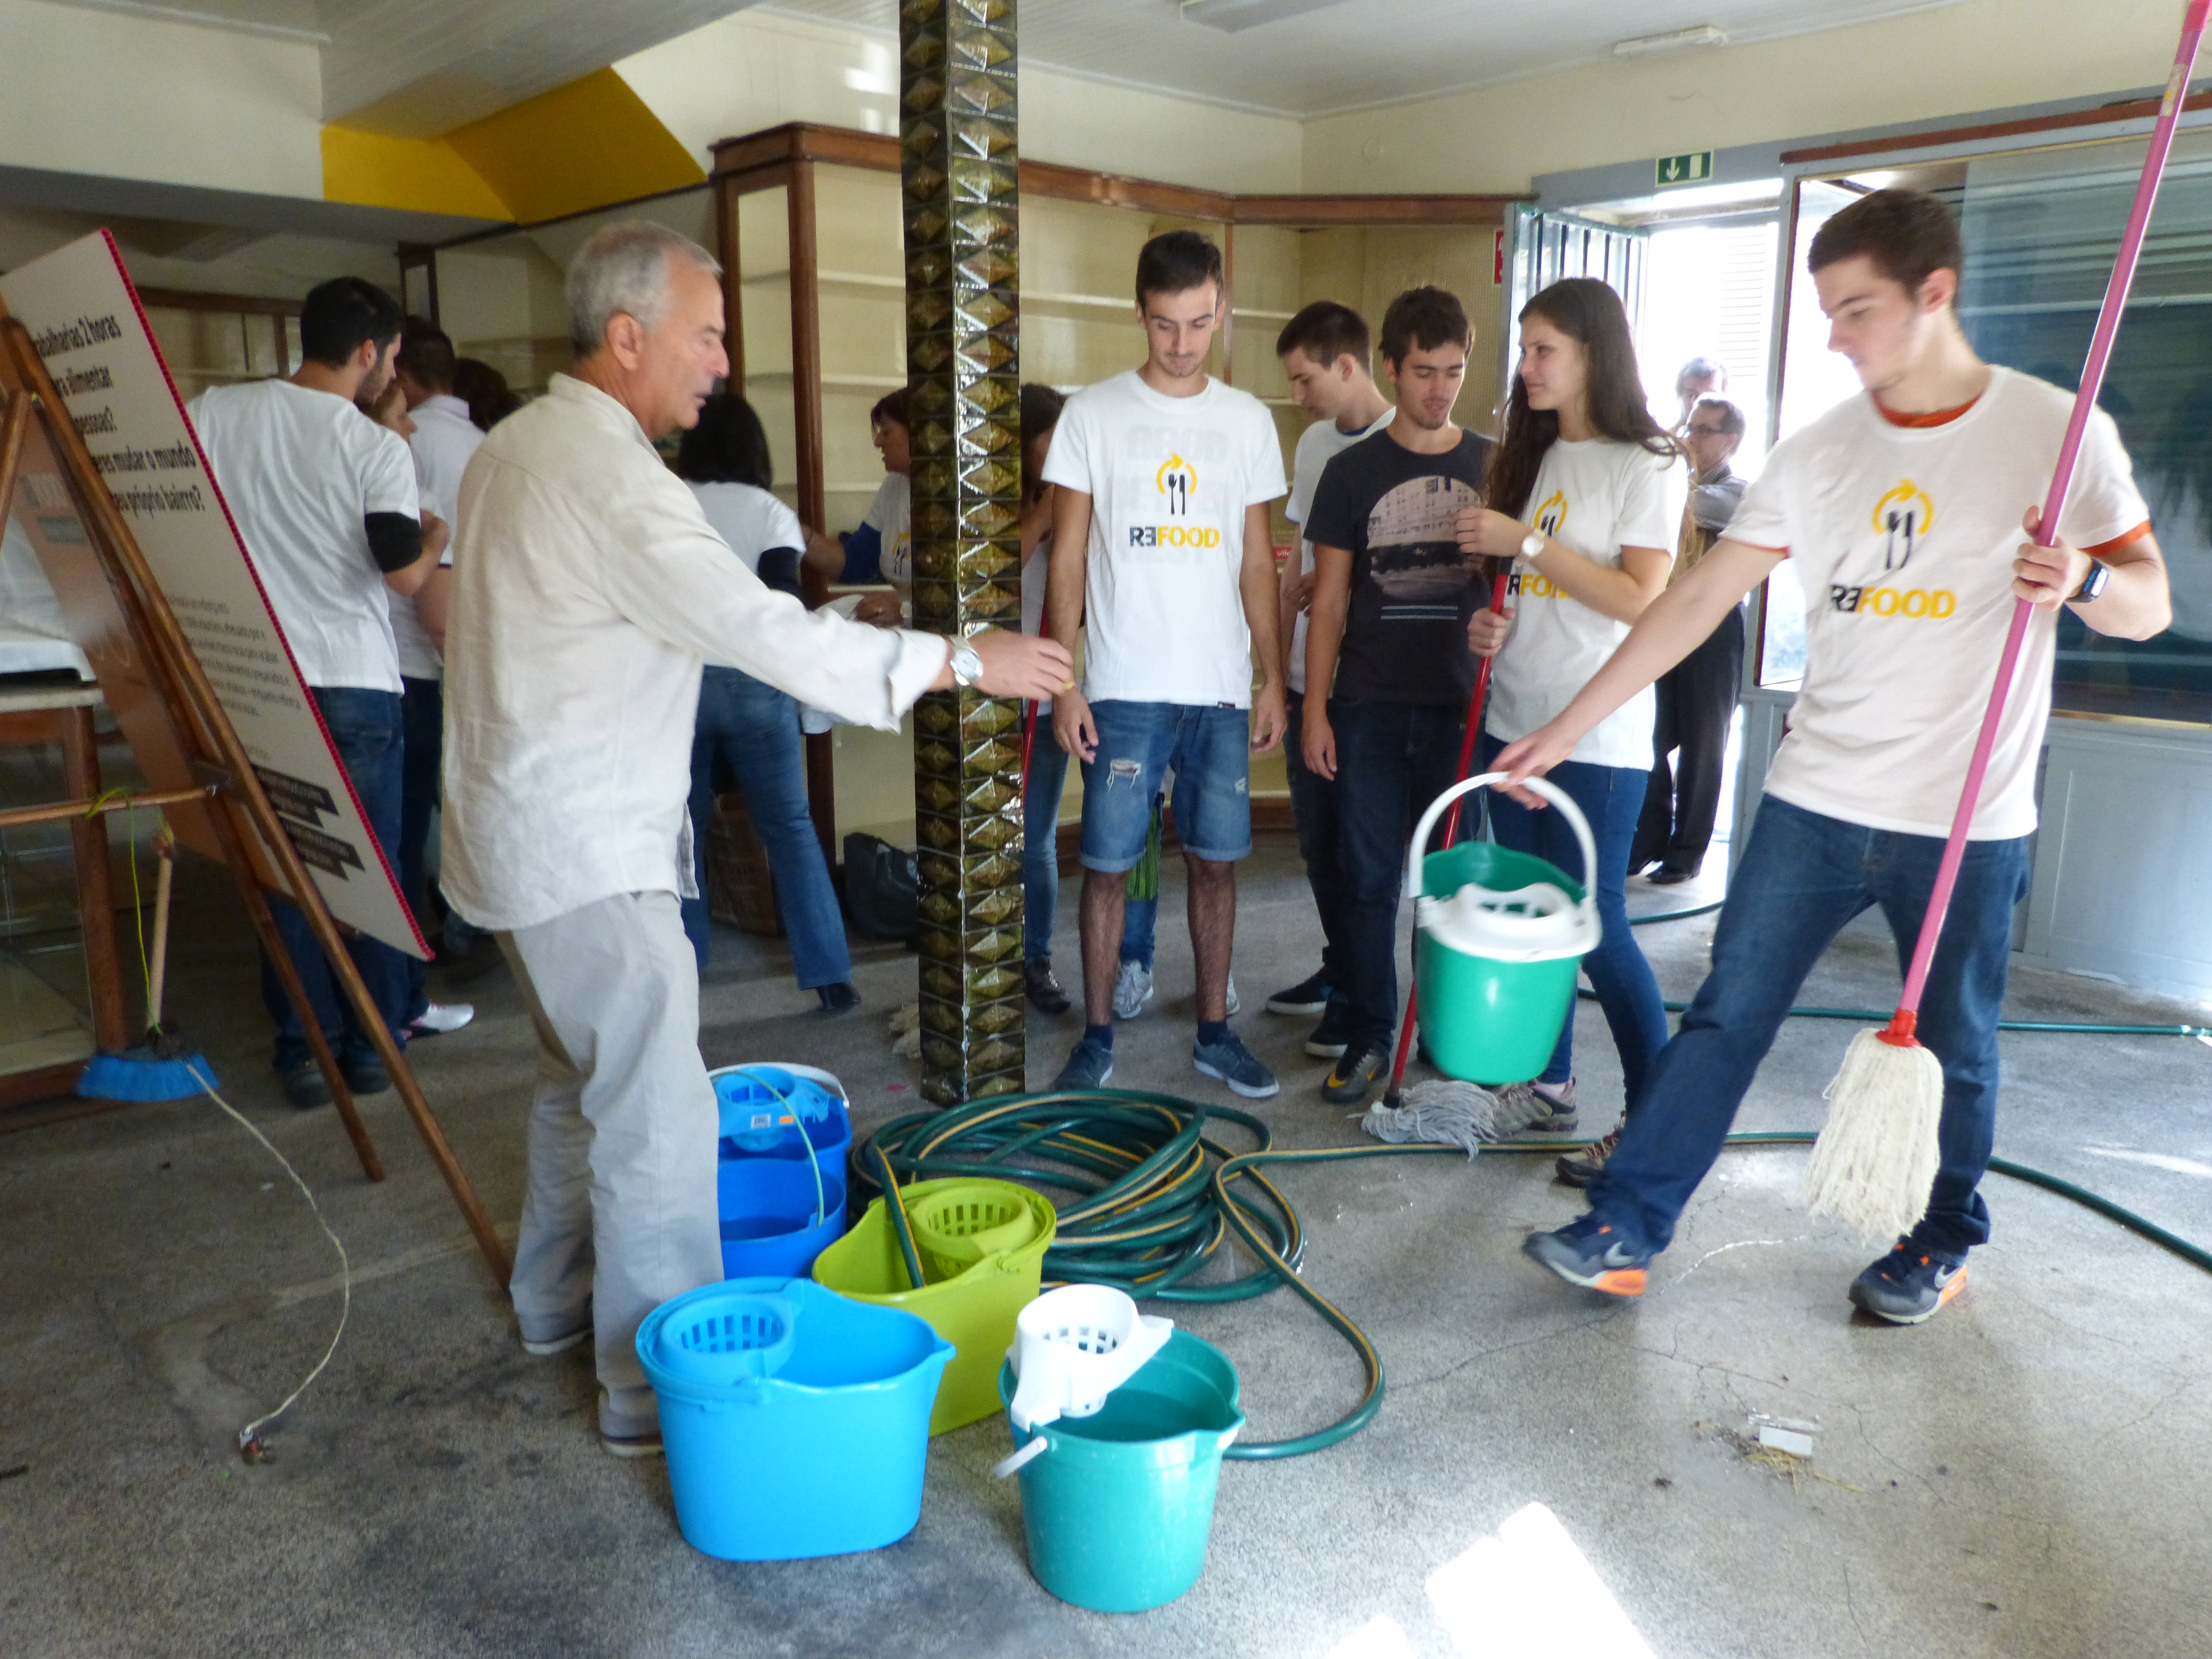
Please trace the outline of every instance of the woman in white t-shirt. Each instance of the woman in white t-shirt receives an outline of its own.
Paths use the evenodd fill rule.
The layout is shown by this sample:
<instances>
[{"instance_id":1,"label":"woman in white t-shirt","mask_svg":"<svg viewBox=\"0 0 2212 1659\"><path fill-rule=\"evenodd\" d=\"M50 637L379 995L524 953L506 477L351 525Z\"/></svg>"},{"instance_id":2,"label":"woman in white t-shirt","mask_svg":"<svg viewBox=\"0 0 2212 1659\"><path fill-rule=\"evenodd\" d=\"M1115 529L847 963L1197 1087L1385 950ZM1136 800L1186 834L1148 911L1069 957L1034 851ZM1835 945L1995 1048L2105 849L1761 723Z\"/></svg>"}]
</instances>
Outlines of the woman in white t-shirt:
<instances>
[{"instance_id":1,"label":"woman in white t-shirt","mask_svg":"<svg viewBox=\"0 0 2212 1659\"><path fill-rule=\"evenodd\" d=\"M767 854L799 987L815 990L824 1010L838 1013L858 1006L842 914L808 806L797 705L790 696L735 668L709 664L703 670L691 764L690 810L699 896L682 901L683 920L703 971L709 954L706 859L720 767L733 774ZM680 445L676 471L690 483L708 523L745 564L770 586L798 592L798 565L809 538L796 514L769 490L772 471L766 435L756 413L742 397L726 393L709 398Z\"/></svg>"},{"instance_id":2,"label":"woman in white t-shirt","mask_svg":"<svg viewBox=\"0 0 2212 1659\"><path fill-rule=\"evenodd\" d=\"M1503 746L1550 720L1599 668L1666 583L1683 501L1679 451L1647 407L1625 312L1614 290L1595 278L1568 278L1541 291L1521 312L1521 355L1501 440L1486 479L1488 506L1460 515L1462 548L1513 562L1504 616L1479 611L1468 629L1473 648L1496 659L1482 742L1484 768ZM1604 927L1601 942L1583 962L1620 1054L1628 1110L1668 1033L1660 992L1629 927L1624 896L1627 859L1652 767L1653 702L1648 689L1595 728L1550 775L1589 820L1600 867L1585 873L1573 835L1557 813L1538 813L1493 792L1488 796L1492 836L1500 845L1538 855L1593 885ZM1516 1086L1540 1114L1534 1128L1562 1133L1576 1127L1571 1012L1549 1065L1535 1084ZM1580 1157L1559 1159L1561 1176L1580 1185L1596 1173L1611 1137Z\"/></svg>"}]
</instances>

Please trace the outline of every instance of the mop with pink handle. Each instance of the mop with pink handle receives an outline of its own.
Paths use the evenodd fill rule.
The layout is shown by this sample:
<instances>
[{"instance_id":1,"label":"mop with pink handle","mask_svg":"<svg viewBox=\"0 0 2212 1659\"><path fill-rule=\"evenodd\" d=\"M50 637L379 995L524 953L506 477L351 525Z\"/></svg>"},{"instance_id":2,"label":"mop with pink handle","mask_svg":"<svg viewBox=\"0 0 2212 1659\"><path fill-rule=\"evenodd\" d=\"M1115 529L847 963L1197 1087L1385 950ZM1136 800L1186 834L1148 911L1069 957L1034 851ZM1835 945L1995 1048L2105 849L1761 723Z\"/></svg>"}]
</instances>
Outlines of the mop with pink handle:
<instances>
[{"instance_id":1,"label":"mop with pink handle","mask_svg":"<svg viewBox=\"0 0 2212 1659\"><path fill-rule=\"evenodd\" d=\"M1940 1164L1939 1133L1943 1085L1941 1063L1915 1036L1917 1012L1947 914L2012 678L2034 607L2018 600L1896 1012L1885 1030L1858 1033L1827 1092L1832 1106L1808 1164L1803 1190L1811 1207L1856 1226L1870 1237L1907 1233L1924 1212ZM2035 536L2041 546L2054 543L2081 446L2104 378L2212 2L2191 0L2183 32Z\"/></svg>"}]
</instances>

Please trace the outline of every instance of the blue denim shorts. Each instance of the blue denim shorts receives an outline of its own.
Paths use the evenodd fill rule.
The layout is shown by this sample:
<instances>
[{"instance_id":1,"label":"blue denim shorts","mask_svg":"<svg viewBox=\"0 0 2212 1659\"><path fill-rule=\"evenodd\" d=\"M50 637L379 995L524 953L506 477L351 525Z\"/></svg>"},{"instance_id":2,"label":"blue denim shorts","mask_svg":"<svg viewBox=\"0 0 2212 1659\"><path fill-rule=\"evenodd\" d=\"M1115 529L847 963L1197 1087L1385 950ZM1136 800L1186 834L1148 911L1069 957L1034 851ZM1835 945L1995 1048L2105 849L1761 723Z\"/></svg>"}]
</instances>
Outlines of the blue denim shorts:
<instances>
[{"instance_id":1,"label":"blue denim shorts","mask_svg":"<svg viewBox=\"0 0 2212 1659\"><path fill-rule=\"evenodd\" d=\"M1154 799L1170 767L1175 774L1171 805L1177 833L1186 853L1212 863L1241 860L1251 852L1249 711L1235 708L1108 700L1091 704L1097 734L1097 759L1083 763L1085 785L1080 860L1085 868L1109 873L1132 869L1144 854Z\"/></svg>"}]
</instances>

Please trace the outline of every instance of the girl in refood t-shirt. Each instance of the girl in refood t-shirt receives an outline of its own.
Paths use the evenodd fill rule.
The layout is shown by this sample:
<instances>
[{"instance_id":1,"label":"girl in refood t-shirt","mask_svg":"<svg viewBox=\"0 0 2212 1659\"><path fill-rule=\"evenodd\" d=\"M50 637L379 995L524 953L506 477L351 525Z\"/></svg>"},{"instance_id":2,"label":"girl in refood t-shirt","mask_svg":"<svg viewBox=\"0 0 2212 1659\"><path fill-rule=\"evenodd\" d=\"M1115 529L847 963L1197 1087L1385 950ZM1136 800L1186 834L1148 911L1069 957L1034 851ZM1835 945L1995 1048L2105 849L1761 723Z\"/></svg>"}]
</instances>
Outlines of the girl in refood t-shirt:
<instances>
[{"instance_id":1,"label":"girl in refood t-shirt","mask_svg":"<svg viewBox=\"0 0 2212 1659\"><path fill-rule=\"evenodd\" d=\"M1503 746L1550 720L1590 678L1666 585L1686 484L1676 445L1649 413L1624 309L1613 289L1595 278L1569 278L1539 292L1520 313L1521 350L1502 441L1490 461L1484 507L1461 514L1457 533L1462 549L1511 562L1504 613L1477 612L1468 629L1472 648L1496 659L1481 745L1484 769ZM1629 927L1624 893L1628 856L1653 761L1654 700L1648 688L1592 730L1550 776L1589 820L1600 867L1585 874L1572 833L1558 812L1535 811L1494 792L1489 798L1492 833L1498 844L1541 857L1591 884L1603 925L1602 940L1583 963L1620 1054L1627 1109L1668 1033L1659 989ZM1577 1124L1571 1014L1541 1078L1508 1091L1537 1110L1536 1130L1565 1133ZM1612 1137L1559 1163L1561 1176L1579 1186L1596 1173Z\"/></svg>"}]
</instances>

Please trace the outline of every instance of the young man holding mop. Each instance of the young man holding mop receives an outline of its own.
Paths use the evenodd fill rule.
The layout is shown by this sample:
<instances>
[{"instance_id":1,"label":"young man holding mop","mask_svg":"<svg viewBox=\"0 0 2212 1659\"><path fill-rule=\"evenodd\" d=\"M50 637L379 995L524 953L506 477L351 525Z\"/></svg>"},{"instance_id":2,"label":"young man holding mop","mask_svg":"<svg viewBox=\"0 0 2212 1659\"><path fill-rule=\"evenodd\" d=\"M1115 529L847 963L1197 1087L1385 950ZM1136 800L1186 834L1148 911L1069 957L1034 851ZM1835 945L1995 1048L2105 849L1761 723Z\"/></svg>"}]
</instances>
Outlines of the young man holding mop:
<instances>
[{"instance_id":1,"label":"young man holding mop","mask_svg":"<svg viewBox=\"0 0 2212 1659\"><path fill-rule=\"evenodd\" d=\"M1859 912L1880 905L1905 956L1917 934L2015 600L2037 607L1919 1014L1919 1034L1943 1069L1940 1169L1923 1217L1850 1286L1857 1307L1894 1323L1919 1323L1963 1288L1966 1253L1989 1237L1989 1213L1976 1189L1991 1154L1998 1065L1996 1040L2014 909L2027 884L2035 763L2049 709L2057 611L2065 605L2097 633L2142 639L2163 630L2170 616L2166 571L2112 422L2095 414L2055 545L2021 541L2022 507L2032 535L2072 401L2060 389L1978 360L1954 312L1963 250L1948 210L1920 192L1889 189L1865 197L1826 222L1808 258L1835 349L1850 358L1866 390L1778 446L1721 543L1645 612L1615 653L1557 719L1503 750L1497 764L1517 780L1548 771L1595 722L1678 661L1786 557L1808 592L1808 664L1802 688L1715 935L1711 971L1656 1064L1616 1150L1589 1188L1590 1212L1559 1231L1530 1235L1526 1253L1573 1284L1633 1296L1722 1146L1735 1111L1804 978L1835 934Z\"/></svg>"}]
</instances>

